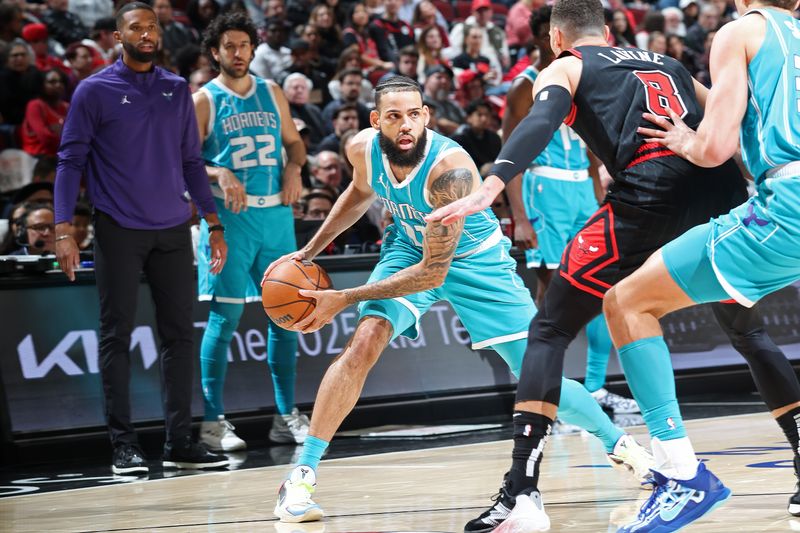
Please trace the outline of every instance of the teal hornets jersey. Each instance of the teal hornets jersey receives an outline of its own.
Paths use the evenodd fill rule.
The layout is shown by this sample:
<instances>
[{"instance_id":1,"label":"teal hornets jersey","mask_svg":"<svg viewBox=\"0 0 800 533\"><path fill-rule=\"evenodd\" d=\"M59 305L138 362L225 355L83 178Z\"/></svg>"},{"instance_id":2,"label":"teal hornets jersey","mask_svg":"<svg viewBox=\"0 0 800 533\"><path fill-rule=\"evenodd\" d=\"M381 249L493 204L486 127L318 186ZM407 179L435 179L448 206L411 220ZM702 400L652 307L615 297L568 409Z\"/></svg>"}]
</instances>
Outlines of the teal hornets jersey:
<instances>
[{"instance_id":1,"label":"teal hornets jersey","mask_svg":"<svg viewBox=\"0 0 800 533\"><path fill-rule=\"evenodd\" d=\"M431 170L447 155L458 151L466 153L458 143L431 130L427 130L427 142L423 159L404 181L398 182L394 176L388 161L381 151L377 131L368 143L366 153L367 174L371 186L387 209L392 213L394 222L398 230L398 238L418 248L422 248L426 223L423 217L434 210L428 199L427 182ZM490 208L480 212L470 215L466 218L463 233L456 249L456 256L473 251L482 244L491 242L501 236L498 221Z\"/></svg>"},{"instance_id":2,"label":"teal hornets jersey","mask_svg":"<svg viewBox=\"0 0 800 533\"><path fill-rule=\"evenodd\" d=\"M749 99L741 130L741 142L743 159L748 169L760 184L767 170L789 162L800 161L800 23L789 15L770 9L755 9L747 13L759 13L768 21L765 38L758 52L748 65L748 77Z\"/></svg>"},{"instance_id":3,"label":"teal hornets jersey","mask_svg":"<svg viewBox=\"0 0 800 533\"><path fill-rule=\"evenodd\" d=\"M252 76L252 89L243 97L223 86L216 78L202 88L210 103L210 117L207 136L202 145L202 153L207 165L230 168L243 184L248 195L267 196L280 193L283 164L280 114L269 83L261 78Z\"/></svg>"},{"instance_id":4,"label":"teal hornets jersey","mask_svg":"<svg viewBox=\"0 0 800 533\"><path fill-rule=\"evenodd\" d=\"M586 150L586 145L574 131L565 124L562 124L547 147L533 162L531 166L544 166L567 170L583 170L589 168L589 161ZM533 84L539 73L533 66L529 66L517 76L528 79Z\"/></svg>"}]
</instances>

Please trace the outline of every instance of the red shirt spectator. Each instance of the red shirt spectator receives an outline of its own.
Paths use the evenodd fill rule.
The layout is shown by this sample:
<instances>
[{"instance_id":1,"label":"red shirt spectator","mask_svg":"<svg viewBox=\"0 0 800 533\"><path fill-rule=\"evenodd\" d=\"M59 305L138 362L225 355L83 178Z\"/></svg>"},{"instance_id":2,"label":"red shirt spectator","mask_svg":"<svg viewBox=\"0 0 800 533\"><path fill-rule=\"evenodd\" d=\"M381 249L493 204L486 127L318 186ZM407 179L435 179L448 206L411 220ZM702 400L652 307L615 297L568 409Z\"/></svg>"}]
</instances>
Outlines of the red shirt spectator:
<instances>
[{"instance_id":1,"label":"red shirt spectator","mask_svg":"<svg viewBox=\"0 0 800 533\"><path fill-rule=\"evenodd\" d=\"M58 69L51 69L45 74L41 97L28 102L20 134L23 150L33 156L55 156L59 146L63 125L67 114L68 104L64 100L66 75Z\"/></svg>"}]
</instances>

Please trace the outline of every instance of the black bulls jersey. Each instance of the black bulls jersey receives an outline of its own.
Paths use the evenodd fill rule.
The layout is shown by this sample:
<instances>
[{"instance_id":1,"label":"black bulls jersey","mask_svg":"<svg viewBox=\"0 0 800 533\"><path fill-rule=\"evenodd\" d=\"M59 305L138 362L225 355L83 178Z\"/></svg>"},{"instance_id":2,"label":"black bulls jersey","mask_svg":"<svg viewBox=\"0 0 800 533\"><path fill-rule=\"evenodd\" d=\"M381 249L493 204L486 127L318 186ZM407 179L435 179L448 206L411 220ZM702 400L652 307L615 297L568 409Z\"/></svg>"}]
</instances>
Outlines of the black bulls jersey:
<instances>
[{"instance_id":1,"label":"black bulls jersey","mask_svg":"<svg viewBox=\"0 0 800 533\"><path fill-rule=\"evenodd\" d=\"M573 100L576 107L572 127L603 162L613 175L624 169L634 160L634 155L644 142L644 137L635 131L641 126L656 127L641 116L645 111L668 118L667 108L672 108L692 129L696 128L704 115L697 101L691 77L686 69L677 61L670 57L634 48L584 46L569 51L581 59L583 64L580 81Z\"/></svg>"},{"instance_id":2,"label":"black bulls jersey","mask_svg":"<svg viewBox=\"0 0 800 533\"><path fill-rule=\"evenodd\" d=\"M659 144L647 144L637 130L639 126L656 127L641 116L646 112L668 118L668 107L676 112L690 128L696 129L703 116L703 111L697 100L691 76L679 62L670 57L634 48L583 46L566 52L581 58L583 65L579 84L573 98L574 105L566 121L581 137L587 145L603 162L615 180L608 198L643 207L665 208L670 211L694 202L703 202L697 195L725 193L732 187L741 189L742 175L731 161L715 169L702 169L677 156ZM689 176L708 176L708 183L698 182L696 177L689 182Z\"/></svg>"}]
</instances>

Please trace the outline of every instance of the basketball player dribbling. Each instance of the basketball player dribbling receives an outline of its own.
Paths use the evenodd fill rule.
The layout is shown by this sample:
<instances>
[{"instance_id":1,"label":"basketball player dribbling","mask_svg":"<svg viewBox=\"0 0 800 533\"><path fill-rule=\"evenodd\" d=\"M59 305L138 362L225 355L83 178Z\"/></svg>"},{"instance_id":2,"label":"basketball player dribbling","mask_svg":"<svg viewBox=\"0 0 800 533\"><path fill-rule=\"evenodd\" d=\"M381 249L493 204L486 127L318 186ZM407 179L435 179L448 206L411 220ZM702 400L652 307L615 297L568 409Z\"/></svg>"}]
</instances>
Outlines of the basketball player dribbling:
<instances>
[{"instance_id":1,"label":"basketball player dribbling","mask_svg":"<svg viewBox=\"0 0 800 533\"><path fill-rule=\"evenodd\" d=\"M529 292L515 272L516 263L509 255L510 241L503 236L496 218L488 208L452 225L424 222L424 215L472 192L480 183L479 173L469 155L455 142L426 128L429 110L423 105L420 85L407 77L395 76L376 86L376 110L371 113L372 128L359 132L348 146L347 155L354 167L354 178L310 243L300 251L280 258L265 272L265 278L278 262L290 259L313 259L328 243L359 219L378 195L395 221L385 232L380 259L366 285L340 291L301 291L302 295L316 299L315 312L295 325L299 331L310 332L322 327L347 306L359 303L360 320L342 354L328 368L317 393L309 434L295 468L280 488L275 514L285 523L321 520L324 511L311 499L316 485L316 470L333 434L356 403L368 373L390 341L400 335L416 338L419 319L436 301L445 300L451 304L471 336L473 349L491 348L498 352L517 376L523 360L529 323L536 310ZM623 463L641 479L651 464L649 454L630 437L614 426L591 396L578 382L564 379L563 418L592 432L604 442L614 462ZM499 523L489 516L479 519L469 531L490 531Z\"/></svg>"},{"instance_id":2,"label":"basketball player dribbling","mask_svg":"<svg viewBox=\"0 0 800 533\"><path fill-rule=\"evenodd\" d=\"M558 59L541 72L534 85L535 101L531 112L517 127L479 190L433 213L427 220L449 222L481 209L538 154L563 121L572 126L615 177L605 202L566 248L558 276L554 277L532 326L531 341L517 391L510 486L489 511L514 507L497 533L524 527L536 532L550 526L536 487L541 451L558 405L564 349L585 323L600 312L604 295L611 286L636 270L656 250L691 227L701 224L743 202L747 196L741 175L733 161L720 158L714 168L701 168L639 134L638 127L650 124L641 116L646 112L668 118L672 110L692 127L700 123L707 90L689 76L685 68L673 58L642 50L608 47L602 4L597 0L560 0L553 7L551 22L551 45ZM646 346L634 342L618 350L623 369L653 439L657 490L644 505L631 531L674 531L703 516L728 498L731 492L703 465L698 463L682 422L668 352L653 341ZM800 401L800 386L788 361L766 333L759 313L737 304L714 304L715 315L737 350L745 356L762 397L779 422L793 448L797 448L796 423L789 424L779 413ZM647 282L662 285L661 278L650 277Z\"/></svg>"}]
</instances>

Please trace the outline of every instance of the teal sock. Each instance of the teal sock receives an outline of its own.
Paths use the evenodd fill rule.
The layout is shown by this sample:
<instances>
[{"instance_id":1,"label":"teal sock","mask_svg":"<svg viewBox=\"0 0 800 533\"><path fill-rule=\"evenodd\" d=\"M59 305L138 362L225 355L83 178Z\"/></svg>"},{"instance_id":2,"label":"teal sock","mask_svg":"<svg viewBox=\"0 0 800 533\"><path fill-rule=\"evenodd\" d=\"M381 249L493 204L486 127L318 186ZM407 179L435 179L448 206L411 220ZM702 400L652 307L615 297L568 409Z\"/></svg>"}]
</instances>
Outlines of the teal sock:
<instances>
[{"instance_id":1,"label":"teal sock","mask_svg":"<svg viewBox=\"0 0 800 533\"><path fill-rule=\"evenodd\" d=\"M606 380L607 367L610 354L613 347L612 341L607 326L604 315L601 313L586 325L586 333L588 342L586 376L584 382L584 386L590 393L602 388Z\"/></svg>"},{"instance_id":2,"label":"teal sock","mask_svg":"<svg viewBox=\"0 0 800 533\"><path fill-rule=\"evenodd\" d=\"M306 465L315 470L317 469L323 455L330 443L314 436L308 435L304 443L302 452L295 466L300 465Z\"/></svg>"},{"instance_id":3,"label":"teal sock","mask_svg":"<svg viewBox=\"0 0 800 533\"><path fill-rule=\"evenodd\" d=\"M217 421L218 415L224 415L223 392L228 361L228 349L243 309L243 304L229 304L212 301L207 324L201 343L200 354L201 383L204 402L204 421Z\"/></svg>"},{"instance_id":4,"label":"teal sock","mask_svg":"<svg viewBox=\"0 0 800 533\"><path fill-rule=\"evenodd\" d=\"M615 445L624 434L622 430L617 428L584 386L578 382L567 378L562 378L560 402L557 416L568 424L576 425L588 431L601 440L608 454L613 452Z\"/></svg>"},{"instance_id":5,"label":"teal sock","mask_svg":"<svg viewBox=\"0 0 800 533\"><path fill-rule=\"evenodd\" d=\"M268 328L268 359L275 396L276 409L279 414L289 414L295 405L296 356L298 344L297 333L280 328L270 321Z\"/></svg>"},{"instance_id":6,"label":"teal sock","mask_svg":"<svg viewBox=\"0 0 800 533\"><path fill-rule=\"evenodd\" d=\"M630 388L639 406L651 436L664 440L669 440L685 437L686 433L676 397L674 375L668 348L662 336L637 340L618 349L619 357Z\"/></svg>"},{"instance_id":7,"label":"teal sock","mask_svg":"<svg viewBox=\"0 0 800 533\"><path fill-rule=\"evenodd\" d=\"M613 451L615 445L624 432L615 426L586 389L580 383L562 377L561 394L558 415L561 419L570 424L576 425L590 432L602 441L608 452ZM527 346L527 339L522 339L492 346L495 351L505 360L513 374L518 378Z\"/></svg>"}]
</instances>

